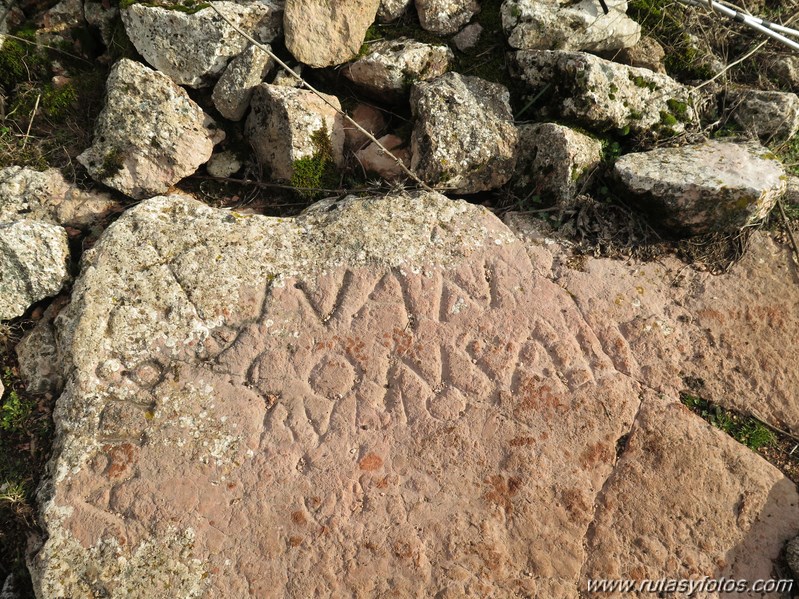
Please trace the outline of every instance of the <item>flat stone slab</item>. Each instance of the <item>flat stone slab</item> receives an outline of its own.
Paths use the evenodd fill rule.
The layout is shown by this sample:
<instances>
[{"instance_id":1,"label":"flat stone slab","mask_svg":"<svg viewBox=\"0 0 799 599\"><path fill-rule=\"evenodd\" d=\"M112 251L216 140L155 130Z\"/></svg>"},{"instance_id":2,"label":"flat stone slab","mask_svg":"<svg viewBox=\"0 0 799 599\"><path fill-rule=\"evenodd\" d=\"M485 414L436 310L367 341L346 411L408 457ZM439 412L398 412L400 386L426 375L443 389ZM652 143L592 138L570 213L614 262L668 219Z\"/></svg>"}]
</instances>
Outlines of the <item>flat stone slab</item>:
<instances>
[{"instance_id":1,"label":"flat stone slab","mask_svg":"<svg viewBox=\"0 0 799 599\"><path fill-rule=\"evenodd\" d=\"M87 254L69 306L56 319L69 378L55 414L58 429L51 481L40 490L42 520L48 536L31 563L38 597L123 596L127 597L376 596L511 596L578 597L589 560L586 547L599 499L606 503L623 442L662 401L614 363L569 292L539 273L524 244L485 209L432 194L323 201L296 219L247 217L179 197L156 197L126 212ZM739 522L735 534L713 536L697 550L708 558L734 550L746 535L767 535L764 563L776 557L775 549L799 528L785 513L796 510L796 491L783 493L793 506L773 502L767 491L786 482L775 469L751 453L758 467L744 479L722 472L731 487L757 485L756 505L788 523L779 533L756 517ZM747 449L722 438L721 463L738 460ZM687 462L682 478L713 479L701 463ZM727 505L729 497L708 496L697 517ZM619 553L631 541L622 534L612 547ZM705 426L694 414L684 415L691 426ZM644 463L654 477L660 465Z\"/></svg>"},{"instance_id":2,"label":"flat stone slab","mask_svg":"<svg viewBox=\"0 0 799 599\"><path fill-rule=\"evenodd\" d=\"M799 272L792 261L790 245L761 230L751 235L743 258L722 276L696 270L668 254L654 261L618 260L579 256L549 236L534 222L518 213L505 219L513 231L524 240L536 272L567 290L619 371L660 392L687 391L732 409L752 414L784 430L799 433L799 374L790 365L799 361L799 321L795 307L799 302Z\"/></svg>"}]
</instances>

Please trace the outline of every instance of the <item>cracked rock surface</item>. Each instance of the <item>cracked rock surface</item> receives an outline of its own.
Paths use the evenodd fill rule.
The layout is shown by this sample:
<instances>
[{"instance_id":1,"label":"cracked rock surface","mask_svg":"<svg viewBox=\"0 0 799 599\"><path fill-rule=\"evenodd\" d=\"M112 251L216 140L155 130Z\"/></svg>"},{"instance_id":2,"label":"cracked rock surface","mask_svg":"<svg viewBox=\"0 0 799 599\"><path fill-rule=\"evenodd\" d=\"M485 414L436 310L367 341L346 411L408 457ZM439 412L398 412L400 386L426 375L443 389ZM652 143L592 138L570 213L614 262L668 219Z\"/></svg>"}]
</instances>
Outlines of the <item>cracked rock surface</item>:
<instances>
[{"instance_id":1,"label":"cracked rock surface","mask_svg":"<svg viewBox=\"0 0 799 599\"><path fill-rule=\"evenodd\" d=\"M674 389L665 379L660 393L648 373L626 367L585 305L594 287L576 293L555 271L557 248L518 228L516 234L481 207L431 194L322 201L295 219L248 217L179 197L155 197L127 211L86 255L70 304L55 320L67 383L55 413L58 432L50 482L39 495L47 537L31 564L39 597L124 596L128 597L375 596L531 596L577 598L585 577L630 562L655 577L724 574L768 578L781 543L799 530L796 489L760 457L713 430L673 401ZM709 487L692 502L664 491L645 494L636 485L659 488L676 479L684 488ZM671 454L693 441L705 444L706 460ZM724 556L742 555L758 539L761 560L749 563ZM659 500L685 507L677 522ZM676 561L664 563L660 554L673 546ZM645 545L655 535L666 549ZM685 535L691 525L706 534Z\"/></svg>"},{"instance_id":2,"label":"cracked rock surface","mask_svg":"<svg viewBox=\"0 0 799 599\"><path fill-rule=\"evenodd\" d=\"M225 133L188 95L186 91L171 81L167 76L128 59L122 59L115 64L108 77L105 105L96 122L92 146L77 157L95 180L118 190L135 199L143 199L168 190L170 186L193 172L210 158L214 145L224 139Z\"/></svg>"}]
</instances>

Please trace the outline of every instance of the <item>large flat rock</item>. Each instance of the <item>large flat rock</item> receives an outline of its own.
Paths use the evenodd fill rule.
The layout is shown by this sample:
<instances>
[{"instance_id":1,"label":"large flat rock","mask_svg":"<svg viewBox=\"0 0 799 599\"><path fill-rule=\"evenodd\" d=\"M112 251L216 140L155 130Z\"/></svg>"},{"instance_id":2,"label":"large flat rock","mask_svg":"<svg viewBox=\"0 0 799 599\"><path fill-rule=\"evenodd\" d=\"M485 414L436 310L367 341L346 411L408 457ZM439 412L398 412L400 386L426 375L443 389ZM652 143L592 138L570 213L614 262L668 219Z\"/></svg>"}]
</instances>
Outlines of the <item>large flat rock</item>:
<instances>
[{"instance_id":1,"label":"large flat rock","mask_svg":"<svg viewBox=\"0 0 799 599\"><path fill-rule=\"evenodd\" d=\"M577 597L589 566L588 533L613 515L594 508L611 500L620 442L643 427L654 437L667 434L643 421L662 401L614 363L570 292L543 274L520 240L485 209L432 194L324 201L296 219L247 217L177 197L159 197L139 204L114 223L86 256L70 305L56 320L69 380L55 412L58 432L50 482L39 493L47 537L31 564L39 597L233 597L510 596ZM730 492L755 490L756 505L787 523L779 532L756 515L738 522L735 534L712 535L698 550L709 576L720 567L711 558L734 551L748 536L768 538L757 573L764 579L782 541L799 527L787 514L797 503L781 475L749 450L717 435L705 434L709 452L720 446L719 463L756 463L747 475L708 472L702 463L682 462L681 480L725 481L729 494L707 496L706 510L726 509ZM608 541L616 556L630 550L631 535L621 534ZM656 502L669 502L653 487L651 511L664 522L671 517ZM685 414L672 430L705 426L695 415ZM642 459L640 468L654 479L663 465ZM770 503L775 488L788 503Z\"/></svg>"},{"instance_id":2,"label":"large flat rock","mask_svg":"<svg viewBox=\"0 0 799 599\"><path fill-rule=\"evenodd\" d=\"M571 251L541 231L539 226L521 214L508 217L508 224L523 239L537 272L567 290L619 371L660 392L690 391L727 407L759 416L772 424L795 433L799 432L799 374L790 365L799 360L799 326L795 307L799 302L799 272L792 260L790 246L766 232L755 232L748 242L746 253L726 274L718 275L694 269L669 254L649 263L631 259L624 261L573 255Z\"/></svg>"}]
</instances>

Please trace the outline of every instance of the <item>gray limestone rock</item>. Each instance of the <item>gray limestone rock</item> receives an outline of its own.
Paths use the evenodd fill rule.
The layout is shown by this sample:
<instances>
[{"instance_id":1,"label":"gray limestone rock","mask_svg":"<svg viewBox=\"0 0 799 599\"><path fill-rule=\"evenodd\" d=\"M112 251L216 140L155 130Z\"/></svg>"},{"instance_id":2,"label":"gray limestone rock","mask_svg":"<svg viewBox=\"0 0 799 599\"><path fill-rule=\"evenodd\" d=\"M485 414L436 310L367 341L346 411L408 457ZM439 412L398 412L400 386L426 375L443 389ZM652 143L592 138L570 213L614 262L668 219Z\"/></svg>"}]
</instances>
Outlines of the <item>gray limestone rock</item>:
<instances>
[{"instance_id":1,"label":"gray limestone rock","mask_svg":"<svg viewBox=\"0 0 799 599\"><path fill-rule=\"evenodd\" d=\"M518 128L519 144L516 170L510 184L516 189L525 191L525 195L537 195L540 200L566 203L574 197L587 182L594 169L599 165L602 157L601 143L596 139L565 126L553 123L522 124Z\"/></svg>"},{"instance_id":2,"label":"gray limestone rock","mask_svg":"<svg viewBox=\"0 0 799 599\"><path fill-rule=\"evenodd\" d=\"M151 66L172 78L176 83L193 87L208 87L223 71L230 60L242 52L250 43L208 6L192 13L141 3L136 3L121 11L126 31L135 48ZM283 15L279 3L268 0L261 0L253 2L218 1L212 4L239 27L260 42L269 43L280 34Z\"/></svg>"},{"instance_id":3,"label":"gray limestone rock","mask_svg":"<svg viewBox=\"0 0 799 599\"><path fill-rule=\"evenodd\" d=\"M52 168L45 171L39 171L25 167L13 166L0 169L0 222L26 219L39 220L70 227L83 228L88 227L112 213L122 211L122 206L105 192L83 190L66 182L60 171Z\"/></svg>"},{"instance_id":4,"label":"gray limestone rock","mask_svg":"<svg viewBox=\"0 0 799 599\"><path fill-rule=\"evenodd\" d=\"M412 0L381 0L378 9L376 17L378 22L383 23L389 23L397 20L405 13L412 2Z\"/></svg>"},{"instance_id":5,"label":"gray limestone rock","mask_svg":"<svg viewBox=\"0 0 799 599\"><path fill-rule=\"evenodd\" d=\"M415 84L411 92L411 107L415 121L412 136L412 168L427 184L448 188L459 193L471 193L501 187L512 177L516 161L517 134L509 103L509 93L504 86L473 77L451 72L432 80Z\"/></svg>"},{"instance_id":6,"label":"gray limestone rock","mask_svg":"<svg viewBox=\"0 0 799 599\"><path fill-rule=\"evenodd\" d=\"M170 186L193 172L211 156L214 145L224 139L224 132L191 100L186 92L165 75L128 59L121 59L112 69L107 81L106 104L95 125L95 133L92 146L77 157L94 179L138 200L165 192Z\"/></svg>"},{"instance_id":7,"label":"gray limestone rock","mask_svg":"<svg viewBox=\"0 0 799 599\"><path fill-rule=\"evenodd\" d=\"M475 0L414 0L421 27L427 31L440 35L447 35L454 34L470 21L474 15L478 13L480 9L479 3Z\"/></svg>"},{"instance_id":8,"label":"gray limestone rock","mask_svg":"<svg viewBox=\"0 0 799 599\"><path fill-rule=\"evenodd\" d=\"M70 277L68 272L69 254L67 232L61 227L43 222L31 220L21 220L9 223L0 223L0 320L5 320L20 316L34 303L47 297L57 294Z\"/></svg>"},{"instance_id":9,"label":"gray limestone rock","mask_svg":"<svg viewBox=\"0 0 799 599\"><path fill-rule=\"evenodd\" d=\"M753 133L764 143L787 141L799 131L799 97L796 93L774 91L756 90L747 90L730 94L729 101L733 108L732 117L739 125L748 131Z\"/></svg>"},{"instance_id":10,"label":"gray limestone rock","mask_svg":"<svg viewBox=\"0 0 799 599\"><path fill-rule=\"evenodd\" d=\"M251 104L252 110L246 122L246 133L259 161L270 168L273 177L282 180L290 180L294 171L294 162L304 158L310 158L319 153L329 152L334 162L340 165L343 159L344 132L342 123L344 118L335 110L340 110L340 103L335 96L324 96L330 105L308 90L276 85L262 84L255 88Z\"/></svg>"},{"instance_id":11,"label":"gray limestone rock","mask_svg":"<svg viewBox=\"0 0 799 599\"><path fill-rule=\"evenodd\" d=\"M579 50L595 52L625 48L635 45L640 37L640 25L626 15L627 0L606 0L609 11L606 15L597 0L504 0L501 10L503 27L508 37L508 43L513 48L531 50L553 50L572 51Z\"/></svg>"},{"instance_id":12,"label":"gray limestone rock","mask_svg":"<svg viewBox=\"0 0 799 599\"><path fill-rule=\"evenodd\" d=\"M786 189L785 172L780 162L765 148L756 143L735 143L719 141L709 141L704 143L624 155L615 162L614 170L625 196L656 217L658 223L680 232L697 234L715 231L732 231L755 224L765 218Z\"/></svg>"},{"instance_id":13,"label":"gray limestone rock","mask_svg":"<svg viewBox=\"0 0 799 599\"><path fill-rule=\"evenodd\" d=\"M249 106L254 88L262 82L274 66L274 60L265 52L253 44L231 61L214 87L212 98L214 105L225 118L235 121L241 120Z\"/></svg>"},{"instance_id":14,"label":"gray limestone rock","mask_svg":"<svg viewBox=\"0 0 799 599\"><path fill-rule=\"evenodd\" d=\"M445 45L435 45L423 43L409 38L398 38L391 40L382 40L370 43L366 54L343 69L343 74L365 93L379 100L403 100L407 98L411 85L419 81L425 81L443 74L449 70L454 60L454 53Z\"/></svg>"},{"instance_id":15,"label":"gray limestone rock","mask_svg":"<svg viewBox=\"0 0 799 599\"><path fill-rule=\"evenodd\" d=\"M562 117L579 121L592 129L646 132L651 135L672 135L696 126L697 119L693 106L694 95L689 87L680 84L668 76L652 72L648 69L632 67L609 61L587 53L575 52L525 50L512 53L512 68L515 74L531 87L533 93L544 92L550 99L544 110L549 117Z\"/></svg>"}]
</instances>

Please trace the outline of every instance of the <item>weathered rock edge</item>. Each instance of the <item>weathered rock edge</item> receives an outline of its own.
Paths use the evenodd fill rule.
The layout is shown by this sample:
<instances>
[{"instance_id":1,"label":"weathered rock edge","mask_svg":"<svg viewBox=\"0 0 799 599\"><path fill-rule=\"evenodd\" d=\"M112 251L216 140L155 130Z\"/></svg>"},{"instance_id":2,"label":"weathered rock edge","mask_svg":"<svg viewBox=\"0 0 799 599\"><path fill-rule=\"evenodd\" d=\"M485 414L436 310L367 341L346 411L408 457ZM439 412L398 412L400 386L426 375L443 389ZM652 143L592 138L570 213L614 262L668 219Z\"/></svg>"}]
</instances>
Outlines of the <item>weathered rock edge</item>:
<instances>
[{"instance_id":1,"label":"weathered rock edge","mask_svg":"<svg viewBox=\"0 0 799 599\"><path fill-rule=\"evenodd\" d=\"M584 539L596 515L594 505L615 467L617 443L633 427L649 392L615 368L566 290L536 274L520 240L484 209L433 194L416 196L322 202L297 219L245 217L183 198L154 198L127 212L86 255L71 306L58 318L59 340L67 364L68 384L56 408L57 436L50 481L40 491L42 521L50 536L30 563L39 597L110 595L140 597L247 596L260 593L235 577L262 574L296 597L340 591L377 592L375 577L408 594L443 589L458 596L518 592L574 598L585 567ZM524 326L497 318L486 322L470 359L454 365L460 381L430 408L441 424L416 425L409 440L433 462L430 472L410 470L417 507L400 504L406 523L392 525L397 473L406 447L363 446L347 452L331 443L333 457L312 450L297 469L343 470L340 454L351 454L357 478L343 483L330 508L342 518L316 532L334 536L325 556L368 540L376 552L387 542L385 558L369 558L374 568L358 568L349 560L343 573L310 567L288 549L303 545L304 525L329 508L328 502L301 504L289 516L300 537L271 528L264 546L244 535L217 537L212 531L232 524L214 519L190 528L183 519L236 507L246 534L250 516L273 504L259 496L271 488L278 493L281 515L295 496L272 477L297 485L295 468L268 473L257 468L240 481L239 466L248 444L227 434L262 417L261 401L289 417L291 405L256 388L244 413L231 415L229 425L203 416L207 381L221 394L227 370L201 370L229 350L246 351L253 325L286 329L270 359L279 359L296 321L276 319L264 309L272 292L282 301L280 317L316 318L316 330L338 320L339 297L330 292L363 274L376 271L407 286L411 304L405 329L394 328L394 349L419 359L416 373L402 370L401 387L428 376L429 353L415 345L427 341L431 292L442 295L433 317L445 323L483 302L498 314L530 314ZM157 472L131 478L138 456L168 438L178 442L186 435L184 480L155 481L155 497L178 500L185 485L200 504L174 506L176 522L148 517L148 489L135 488ZM784 477L752 453L744 458L759 465L759 487L746 497L754 517L731 527L721 543L700 546L707 563L716 563L760 527L756 514L770 502L768 491ZM464 443L463 419L475 413L493 414L471 439L507 438L511 448L504 456ZM362 537L376 516L350 514L354 480L370 498L365 505L384 506L390 527ZM483 472L482 458L499 472L465 490L457 478L464 463ZM471 292L435 291L441 273L465 266L457 281ZM160 423L142 445L130 413ZM253 559L224 568L226 542ZM256 441L264 432L282 464L278 429L255 428ZM442 570L441 556L451 551L428 539L446 538L455 555ZM141 405L144 390L158 388L157 406ZM710 497L710 510L733 513L725 499ZM459 389L474 389L476 401L463 404ZM314 427L309 423L291 422L302 437ZM502 378L509 388L481 396ZM335 378L315 381L337 394ZM542 381L521 362L532 362L546 378ZM363 420L380 432L380 414ZM323 476L322 495L338 488ZM172 407L179 421L161 420ZM430 491L436 483L449 490L442 495ZM376 285L377 302L390 291ZM116 411L107 423L103 412L113 405ZM749 450L726 443L734 455ZM780 500L795 501L795 496L782 490ZM473 547L473 555L458 555L463 547ZM211 482L191 474L215 474ZM349 348L358 360L359 344ZM235 394L246 394L239 380ZM659 435L657 425L644 434ZM396 572L391 582L381 575Z\"/></svg>"}]
</instances>

